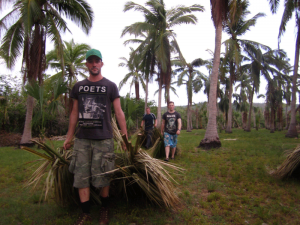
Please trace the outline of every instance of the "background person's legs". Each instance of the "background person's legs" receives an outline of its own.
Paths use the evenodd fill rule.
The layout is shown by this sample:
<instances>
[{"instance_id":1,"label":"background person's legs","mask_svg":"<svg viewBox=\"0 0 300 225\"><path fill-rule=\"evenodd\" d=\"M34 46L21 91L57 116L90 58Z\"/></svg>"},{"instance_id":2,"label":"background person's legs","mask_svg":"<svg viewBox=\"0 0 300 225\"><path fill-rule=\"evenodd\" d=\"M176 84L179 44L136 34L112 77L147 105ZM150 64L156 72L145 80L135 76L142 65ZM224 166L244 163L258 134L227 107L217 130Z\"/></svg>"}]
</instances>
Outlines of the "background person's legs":
<instances>
[{"instance_id":1,"label":"background person's legs","mask_svg":"<svg viewBox=\"0 0 300 225\"><path fill-rule=\"evenodd\" d=\"M165 149L166 159L169 159L170 147L171 146L166 146Z\"/></svg>"},{"instance_id":2,"label":"background person's legs","mask_svg":"<svg viewBox=\"0 0 300 225\"><path fill-rule=\"evenodd\" d=\"M150 130L146 131L147 138L145 147L148 148L152 147L152 138L153 130Z\"/></svg>"},{"instance_id":3,"label":"background person's legs","mask_svg":"<svg viewBox=\"0 0 300 225\"><path fill-rule=\"evenodd\" d=\"M176 147L172 148L171 149L171 159L174 159L176 150Z\"/></svg>"}]
</instances>

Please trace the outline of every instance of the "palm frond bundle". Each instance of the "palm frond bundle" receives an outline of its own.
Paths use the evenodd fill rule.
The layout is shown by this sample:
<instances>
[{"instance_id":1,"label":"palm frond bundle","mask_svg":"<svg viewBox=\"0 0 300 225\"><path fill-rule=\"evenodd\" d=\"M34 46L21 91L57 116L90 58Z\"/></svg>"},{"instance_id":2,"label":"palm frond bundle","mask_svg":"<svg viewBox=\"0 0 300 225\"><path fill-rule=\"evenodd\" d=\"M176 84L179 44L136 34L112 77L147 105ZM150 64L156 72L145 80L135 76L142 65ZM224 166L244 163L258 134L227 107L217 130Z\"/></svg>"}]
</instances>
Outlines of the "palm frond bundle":
<instances>
[{"instance_id":1,"label":"palm frond bundle","mask_svg":"<svg viewBox=\"0 0 300 225\"><path fill-rule=\"evenodd\" d=\"M273 175L275 177L282 179L294 176L292 177L300 178L300 145L298 145L293 151L289 152L286 153L287 157L284 161L279 167L276 171L272 172L271 175Z\"/></svg>"},{"instance_id":2,"label":"palm frond bundle","mask_svg":"<svg viewBox=\"0 0 300 225\"><path fill-rule=\"evenodd\" d=\"M115 160L116 169L99 175L103 176L107 174L112 174L114 184L122 191L126 194L133 189L133 191L143 192L150 201L158 205L175 208L179 202L175 185L176 183L170 174L175 172L182 173L184 169L158 159L152 157L145 151L140 148L142 139L140 134L138 135L134 146L129 142L125 136L120 134L115 119L112 123L114 138L117 144L116 162ZM73 187L73 175L68 169L72 154L72 150L65 151L61 147L54 151L54 148L38 141L34 141L42 150L43 152L26 147L21 148L40 157L39 161L40 165L28 180L27 185L35 187L42 179L46 179L44 190L45 200L52 189L53 190L55 200L58 204L63 206L78 202L78 198L77 193ZM91 189L91 201L102 204L96 192ZM122 150L126 147L126 150Z\"/></svg>"},{"instance_id":3,"label":"palm frond bundle","mask_svg":"<svg viewBox=\"0 0 300 225\"><path fill-rule=\"evenodd\" d=\"M152 157L145 151L140 148L143 138L143 134L138 134L134 147L127 139L125 135L121 136L118 134L114 134L116 142L123 142L126 146L126 151L122 150L117 155L115 164L116 164L117 169L108 173L115 173L115 180L124 180L120 184L124 192L128 192L127 188L136 183L140 189L145 193L149 200L160 206L173 207L175 208L179 203L179 199L177 195L177 191L175 186L176 182L170 174L170 171L182 173L185 170L174 165ZM114 120L112 124L115 131L119 132L117 125ZM154 130L160 135L157 129Z\"/></svg>"},{"instance_id":4,"label":"palm frond bundle","mask_svg":"<svg viewBox=\"0 0 300 225\"><path fill-rule=\"evenodd\" d=\"M44 190L44 198L46 201L51 190L54 192L54 199L58 205L63 206L75 203L78 204L79 200L77 194L73 185L73 175L68 169L72 154L72 150L64 151L63 148L57 148L57 150L52 146L50 146L42 142L35 140L31 140L44 152L42 153L37 150L23 146L21 146L22 149L38 156L42 158L32 162L39 162L40 166L36 169L26 183L25 186L33 186L34 190L41 181L41 180L45 179ZM101 203L100 199L93 189L91 190L91 200L97 203Z\"/></svg>"}]
</instances>

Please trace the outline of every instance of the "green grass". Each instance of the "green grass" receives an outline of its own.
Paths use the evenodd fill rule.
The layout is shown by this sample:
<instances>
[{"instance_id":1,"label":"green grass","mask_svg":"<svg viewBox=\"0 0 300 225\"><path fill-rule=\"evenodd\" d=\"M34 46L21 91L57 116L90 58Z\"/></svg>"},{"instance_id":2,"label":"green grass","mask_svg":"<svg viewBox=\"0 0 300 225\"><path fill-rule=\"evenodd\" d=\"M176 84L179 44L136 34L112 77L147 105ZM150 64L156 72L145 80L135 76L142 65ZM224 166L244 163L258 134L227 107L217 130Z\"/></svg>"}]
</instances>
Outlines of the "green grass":
<instances>
[{"instance_id":1,"label":"green grass","mask_svg":"<svg viewBox=\"0 0 300 225\"><path fill-rule=\"evenodd\" d=\"M140 224L263 224L300 224L300 182L296 180L287 180L283 181L275 179L268 174L269 170L276 169L284 160L284 151L294 149L299 142L298 139L284 138L285 132L276 132L272 134L267 130L245 132L241 130L233 129L233 134L220 133L221 148L207 151L197 148L205 133L204 129L191 132L182 131L178 141L182 153L176 157L174 163L186 169L185 175L174 175L180 186L175 191L179 193L182 204L177 212L152 206L148 201L141 204L139 200L114 199L113 203L111 224L116 225L133 223ZM0 224L73 224L81 210L76 206L62 208L56 205L53 200L39 202L42 191L40 187L34 192L22 186L35 168L26 163L37 158L35 156L22 150L7 147L0 149ZM97 224L99 206L92 206L93 224ZM63 145L60 141L56 146ZM223 140L225 139L237 139L235 140Z\"/></svg>"}]
</instances>

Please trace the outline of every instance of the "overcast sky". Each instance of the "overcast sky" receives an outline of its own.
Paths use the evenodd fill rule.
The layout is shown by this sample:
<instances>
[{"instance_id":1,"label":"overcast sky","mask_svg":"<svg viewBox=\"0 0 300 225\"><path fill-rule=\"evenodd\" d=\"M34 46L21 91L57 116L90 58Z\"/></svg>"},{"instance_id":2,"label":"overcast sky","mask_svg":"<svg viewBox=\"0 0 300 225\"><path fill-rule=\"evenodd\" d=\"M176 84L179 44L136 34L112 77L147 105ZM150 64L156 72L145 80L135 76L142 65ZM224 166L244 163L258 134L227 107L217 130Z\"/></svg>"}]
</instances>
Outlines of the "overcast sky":
<instances>
[{"instance_id":1,"label":"overcast sky","mask_svg":"<svg viewBox=\"0 0 300 225\"><path fill-rule=\"evenodd\" d=\"M117 66L122 61L118 58L123 57L128 58L129 50L129 46L123 46L124 41L134 37L126 36L121 39L121 33L125 26L131 25L133 22L143 21L142 13L133 10L123 13L124 6L127 1L123 0L113 1L88 0L92 7L95 15L93 27L87 36L75 25L70 22L68 25L73 34L67 33L62 36L64 40L69 41L73 38L76 43L87 43L93 48L99 49L102 52L104 65L102 72L103 76L113 81L118 85L128 71L124 68ZM183 1L175 0L164 0L167 9L182 4L186 6L190 6L194 4L199 4L205 7L205 12L200 12L194 13L198 19L197 25L184 25L173 27L173 31L177 34L177 41L187 62L190 62L197 58L210 59L211 55L205 50L209 49L214 51L215 30L211 19L210 4L210 0L187 0ZM272 15L268 4L268 0L251 0L249 10L251 14L248 19L260 12L265 13L267 17L259 18L256 26L251 29L243 39L253 40L269 46L273 49L278 48L278 32L283 10L283 0L279 11L276 15ZM286 51L292 65L294 60L295 38L296 38L294 16L288 24L286 33L282 36L280 47ZM171 93L171 98L175 103L175 105L187 105L186 89L182 86L176 90L179 98ZM155 82L149 85L149 100L153 100L157 101L158 96L152 94L159 88ZM197 103L207 101L206 95L201 91L193 96L193 102ZM125 96L129 91L129 84L120 89L120 95ZM262 82L260 89L260 93L264 94L266 82ZM140 4L144 4L146 0L137 0L133 2ZM47 42L47 51L52 50L52 45ZM223 32L223 42L229 37ZM15 71L19 71L21 66L16 66ZM264 102L264 99L255 100L255 102ZM141 97L145 96L144 92L140 91ZM134 89L132 88L132 96L134 96Z\"/></svg>"}]
</instances>

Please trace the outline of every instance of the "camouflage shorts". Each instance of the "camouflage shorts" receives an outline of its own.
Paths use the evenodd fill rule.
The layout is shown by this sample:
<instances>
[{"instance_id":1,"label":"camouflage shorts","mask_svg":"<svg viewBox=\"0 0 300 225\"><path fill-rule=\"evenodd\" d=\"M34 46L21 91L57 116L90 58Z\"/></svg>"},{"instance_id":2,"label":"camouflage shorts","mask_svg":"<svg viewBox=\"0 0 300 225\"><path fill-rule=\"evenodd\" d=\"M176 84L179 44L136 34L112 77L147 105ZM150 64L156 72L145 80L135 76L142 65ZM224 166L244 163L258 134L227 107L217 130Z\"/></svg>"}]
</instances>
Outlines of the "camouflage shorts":
<instances>
[{"instance_id":1,"label":"camouflage shorts","mask_svg":"<svg viewBox=\"0 0 300 225\"><path fill-rule=\"evenodd\" d=\"M74 182L73 186L77 188L81 188L90 187L90 181L94 187L104 187L109 186L111 175L99 175L103 173L114 169L115 164L114 143L113 139L97 140L79 139L75 139L74 148L72 159L69 167L69 171L74 174Z\"/></svg>"}]
</instances>

